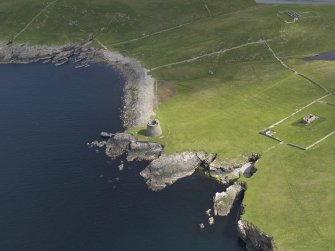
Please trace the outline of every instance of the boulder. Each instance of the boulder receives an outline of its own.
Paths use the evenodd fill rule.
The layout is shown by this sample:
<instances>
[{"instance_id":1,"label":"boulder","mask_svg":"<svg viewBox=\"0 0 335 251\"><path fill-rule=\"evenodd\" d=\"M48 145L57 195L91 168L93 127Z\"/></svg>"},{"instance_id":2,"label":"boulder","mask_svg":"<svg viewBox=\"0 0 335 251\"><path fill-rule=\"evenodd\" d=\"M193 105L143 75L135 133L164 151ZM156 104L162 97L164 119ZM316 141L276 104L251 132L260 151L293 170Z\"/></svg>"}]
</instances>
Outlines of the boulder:
<instances>
[{"instance_id":1,"label":"boulder","mask_svg":"<svg viewBox=\"0 0 335 251\"><path fill-rule=\"evenodd\" d=\"M154 191L158 191L164 189L168 185L175 183L179 179L192 175L199 166L201 162L195 153L189 152L179 153L181 154L167 155L163 155L157 159L154 160L139 174L146 179L146 183L150 189Z\"/></svg>"},{"instance_id":2,"label":"boulder","mask_svg":"<svg viewBox=\"0 0 335 251\"><path fill-rule=\"evenodd\" d=\"M214 218L212 217L211 216L208 220L209 225L213 225L214 223Z\"/></svg>"},{"instance_id":3,"label":"boulder","mask_svg":"<svg viewBox=\"0 0 335 251\"><path fill-rule=\"evenodd\" d=\"M124 169L124 164L122 162L119 166L118 164L118 170L121 171Z\"/></svg>"}]
</instances>

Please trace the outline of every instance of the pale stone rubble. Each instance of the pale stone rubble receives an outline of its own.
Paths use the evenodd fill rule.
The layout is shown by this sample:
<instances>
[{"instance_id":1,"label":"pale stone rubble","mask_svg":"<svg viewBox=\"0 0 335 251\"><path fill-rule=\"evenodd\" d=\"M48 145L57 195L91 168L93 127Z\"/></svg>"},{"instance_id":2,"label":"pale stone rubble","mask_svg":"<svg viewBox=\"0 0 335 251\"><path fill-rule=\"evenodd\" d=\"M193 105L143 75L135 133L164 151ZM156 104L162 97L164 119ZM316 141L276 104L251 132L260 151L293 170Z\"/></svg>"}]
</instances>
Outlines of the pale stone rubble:
<instances>
[{"instance_id":1,"label":"pale stone rubble","mask_svg":"<svg viewBox=\"0 0 335 251\"><path fill-rule=\"evenodd\" d=\"M122 121L125 128L147 124L150 119L150 117L154 115L154 109L155 99L154 86L155 80L148 74L148 70L142 67L140 63L134 59L125 57L119 53L106 50L101 50L100 55L107 61L115 64L119 69L126 77L126 81L124 89Z\"/></svg>"}]
</instances>

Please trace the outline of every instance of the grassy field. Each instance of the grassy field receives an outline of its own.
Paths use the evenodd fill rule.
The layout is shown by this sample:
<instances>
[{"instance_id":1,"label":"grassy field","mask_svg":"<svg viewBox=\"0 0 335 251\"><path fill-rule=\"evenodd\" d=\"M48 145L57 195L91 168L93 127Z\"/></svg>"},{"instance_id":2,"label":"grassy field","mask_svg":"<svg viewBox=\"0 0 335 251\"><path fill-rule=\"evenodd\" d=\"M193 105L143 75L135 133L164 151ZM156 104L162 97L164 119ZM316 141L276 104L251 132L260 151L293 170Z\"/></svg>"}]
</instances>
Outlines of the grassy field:
<instances>
[{"instance_id":1,"label":"grassy field","mask_svg":"<svg viewBox=\"0 0 335 251\"><path fill-rule=\"evenodd\" d=\"M328 139L318 146L307 151L303 151L283 145L279 145L274 149L270 151L262 158L258 164L259 172L252 179L248 180L248 189L245 196L244 201L246 208L244 218L253 222L263 230L273 235L280 250L308 250L313 251L334 250L334 241L335 223L333 209L335 202L333 191L335 189L334 180L335 171L334 167L335 157L334 143L335 137Z\"/></svg>"},{"instance_id":2,"label":"grassy field","mask_svg":"<svg viewBox=\"0 0 335 251\"><path fill-rule=\"evenodd\" d=\"M295 70L320 83L331 92L335 92L335 62L315 61L303 61L302 57L334 49L335 6L297 5L257 5L251 0L206 0L207 7L200 0L147 0L143 1L129 0L58 0L48 2L44 0L14 0L0 3L0 39L5 41L26 42L37 44L62 44L85 39L92 34L97 39L92 45L99 46L99 42L109 48L138 59L147 69L153 69L150 73L161 82L160 89L171 89L174 95L165 99L156 112L162 123L163 136L155 140L165 143L167 154L186 150L203 151L218 153L220 158L230 164L240 163L253 152L261 152L262 158L257 165L258 171L248 182L248 190L245 197L246 213L243 217L273 236L280 250L302 250L311 251L332 250L335 236L334 190L335 134L307 151L280 144L259 134L260 131L326 94L324 90L285 68L260 40L266 40L278 57ZM335 129L335 107L321 103L316 103L307 109L274 128L279 136L288 141L306 146ZM276 14L287 10L293 10L303 14L306 18L288 25ZM307 113L314 113L321 118L309 127L296 126L297 121ZM335 96L331 95L322 101L335 103ZM175 63L198 57L190 63ZM137 133L144 128L134 128Z\"/></svg>"},{"instance_id":3,"label":"grassy field","mask_svg":"<svg viewBox=\"0 0 335 251\"><path fill-rule=\"evenodd\" d=\"M327 104L318 102L298 113L293 116L279 125L272 129L276 132L276 137L286 142L298 145L305 148L324 137L335 130L335 117L334 115L335 111L335 107ZM302 118L309 114L313 114L317 116L317 120L308 125L302 124Z\"/></svg>"}]
</instances>

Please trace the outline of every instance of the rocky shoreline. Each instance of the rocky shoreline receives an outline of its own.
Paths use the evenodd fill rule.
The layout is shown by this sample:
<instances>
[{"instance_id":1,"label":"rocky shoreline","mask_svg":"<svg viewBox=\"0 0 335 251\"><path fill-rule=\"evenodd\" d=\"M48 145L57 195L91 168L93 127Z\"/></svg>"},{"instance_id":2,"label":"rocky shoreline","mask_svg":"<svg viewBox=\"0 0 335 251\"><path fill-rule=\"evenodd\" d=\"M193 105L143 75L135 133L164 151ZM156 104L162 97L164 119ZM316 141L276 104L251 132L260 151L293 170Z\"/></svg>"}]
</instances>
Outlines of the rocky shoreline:
<instances>
[{"instance_id":1,"label":"rocky shoreline","mask_svg":"<svg viewBox=\"0 0 335 251\"><path fill-rule=\"evenodd\" d=\"M242 176L249 177L256 171L253 164L261 157L257 154L251 155L245 163L237 166L229 167L217 159L216 155L202 152L195 153L193 152L184 152L171 155L165 155L163 151L165 147L157 143L137 141L133 135L125 133L116 133L103 144L106 148L106 154L113 158L117 158L118 156L125 155L128 161L139 160L147 160L151 161L145 169L141 171L140 175L144 178L149 189L153 191L159 191L174 183L180 179L192 175L196 170L200 170L206 175L221 183L226 188L223 192L215 194L213 198L213 211L215 216L227 216L237 200L238 200L247 188L245 183L237 180ZM240 238L246 243L246 248L250 251L275 251L276 248L272 237L266 234L250 223L241 218L238 223L238 230ZM214 217L209 214L209 225L214 224ZM198 226L202 229L206 226L201 222ZM212 209L208 209L209 213Z\"/></svg>"},{"instance_id":2,"label":"rocky shoreline","mask_svg":"<svg viewBox=\"0 0 335 251\"><path fill-rule=\"evenodd\" d=\"M154 113L154 105L155 101L154 88L154 79L149 75L147 70L142 67L138 61L124 56L116 52L88 47L93 39L88 39L80 43L73 43L60 46L30 45L26 43L18 44L13 44L4 42L0 42L0 64L26 64L41 61L45 63L49 62L53 63L57 66L67 63L72 59L77 68L86 67L92 62L102 62L110 64L117 68L124 77L126 81L124 87L123 95L122 120L124 128L146 124L147 122Z\"/></svg>"},{"instance_id":3,"label":"rocky shoreline","mask_svg":"<svg viewBox=\"0 0 335 251\"><path fill-rule=\"evenodd\" d=\"M237 181L241 174L249 178L255 170L254 165L258 157L252 156L243 165L230 167L221 162L213 154L186 152L167 156L163 152L164 146L157 143L137 141L133 135L119 132L106 141L92 142L89 146L100 147L106 147L106 154L113 158L123 155L127 156L127 161L140 160L150 160L151 162L141 173L149 188L154 191L158 191L182 178L192 175L196 169L201 169L207 175L215 179L227 187L226 191L214 196L213 207L216 215L227 215L237 198L246 188L244 184ZM125 57L118 53L94 48L88 48L91 38L81 43L74 43L61 46L47 46L23 44L11 44L0 41L0 64L16 63L25 64L41 61L54 63L56 65L61 65L73 58L78 67L87 67L89 62L104 62L113 64L122 74L126 80L123 96L122 119L124 128L136 126L145 124L154 113L154 105L155 101L154 86L155 81L141 65L138 61ZM276 250L272 237L268 236L250 223L241 219L238 224L239 235L246 244L248 250L263 251ZM211 217L211 225L215 219Z\"/></svg>"},{"instance_id":4,"label":"rocky shoreline","mask_svg":"<svg viewBox=\"0 0 335 251\"><path fill-rule=\"evenodd\" d=\"M140 175L144 178L149 189L153 191L159 191L174 183L180 179L192 175L196 170L200 170L206 175L221 183L226 188L225 191L216 193L213 198L213 208L215 216L227 216L237 200L238 200L247 188L245 183L238 181L241 175L249 178L256 170L253 164L261 157L255 153L249 157L246 163L238 166L228 167L217 159L216 155L200 152L196 153L192 152L184 152L171 155L165 155L163 151L165 147L157 143L137 141L135 136L125 133L116 133L103 144L106 148L106 154L112 158L116 158L120 156L126 156L128 161L139 160L147 160L151 161L145 169L141 171ZM241 218L238 223L238 230L240 238L246 243L246 248L250 251L276 251L275 245L272 237L266 234L250 223ZM210 225L214 224L214 218L210 215L209 221ZM202 229L206 226L200 222L199 227Z\"/></svg>"},{"instance_id":5,"label":"rocky shoreline","mask_svg":"<svg viewBox=\"0 0 335 251\"><path fill-rule=\"evenodd\" d=\"M248 251L276 251L277 249L274 242L272 237L266 234L259 229L255 226L246 220L240 219L238 222L238 230L240 238L246 243L246 247Z\"/></svg>"}]
</instances>

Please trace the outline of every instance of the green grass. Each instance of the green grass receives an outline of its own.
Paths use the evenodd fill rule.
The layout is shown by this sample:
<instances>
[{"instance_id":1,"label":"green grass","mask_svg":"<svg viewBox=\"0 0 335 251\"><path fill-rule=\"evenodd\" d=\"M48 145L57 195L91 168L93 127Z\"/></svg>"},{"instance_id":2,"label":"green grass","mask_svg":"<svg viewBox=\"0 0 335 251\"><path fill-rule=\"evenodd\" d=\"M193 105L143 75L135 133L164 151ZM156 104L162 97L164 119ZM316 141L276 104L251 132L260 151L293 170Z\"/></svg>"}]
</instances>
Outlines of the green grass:
<instances>
[{"instance_id":1,"label":"green grass","mask_svg":"<svg viewBox=\"0 0 335 251\"><path fill-rule=\"evenodd\" d=\"M274 143L270 140L262 136L258 133L271 123L275 122L287 115L288 111L292 111L301 105L307 103L322 95L322 91L306 81L287 71L274 61L265 63L259 62L250 62L246 63L230 62L228 57L228 62L221 62L213 76L207 78L209 67L200 62L185 66L193 69L198 75L196 79L176 83L179 92L178 96L172 99L167 103L160 106L157 112L158 117L161 121L165 137L160 141L166 145L166 151L170 153L188 150L201 150L218 153L222 159L237 161L243 161L252 151L263 152ZM268 73L276 70L277 79L273 73L270 80ZM178 70L183 70L181 65Z\"/></svg>"},{"instance_id":2,"label":"green grass","mask_svg":"<svg viewBox=\"0 0 335 251\"><path fill-rule=\"evenodd\" d=\"M220 158L228 163L240 163L252 152L262 153L262 158L257 165L258 171L248 182L248 190L245 197L246 211L244 218L254 223L264 231L273 236L280 250L304 250L309 251L332 250L335 236L335 215L332 209L335 205L333 192L335 134L306 152L278 143L260 135L260 131L325 94L323 90L284 68L262 44L245 47L222 54L187 63L152 71L152 75L159 80L167 80L174 83L177 95L158 107L157 114L162 124L163 136L155 140L165 144L167 153L171 153L189 150L218 153ZM330 92L335 92L335 62L300 60L305 56L334 49L335 6L297 5L257 5L251 0L206 0L211 13L207 11L202 0L144 0L59 0L42 13L14 42L29 42L35 44L61 44L85 39L92 34L107 47L119 51L125 55L137 58L147 69L267 38L271 47L290 66L325 86ZM335 107L323 104L316 104L275 128L279 136L305 146L335 128ZM9 40L25 27L48 3L44 0L16 0L0 2L0 39ZM304 19L292 24L286 24L276 14L285 10L294 10L300 13L316 13L321 17ZM295 124L305 113L314 113L321 118L310 126L301 128ZM323 100L335 103L333 95ZM175 27L180 27L152 35L151 34ZM142 126L131 130L140 132ZM96 40L93 45L98 46Z\"/></svg>"},{"instance_id":3,"label":"green grass","mask_svg":"<svg viewBox=\"0 0 335 251\"><path fill-rule=\"evenodd\" d=\"M334 163L335 159L334 148L334 136L325 141L321 144L307 151L303 151L284 145L279 145L273 150L264 155L257 165L259 170L248 182L248 189L245 196L244 203L246 207L246 214L242 217L251 221L264 231L273 235L280 250L307 250L312 251L329 250L333 250L335 225L334 213L332 209L334 206L335 200L333 194L335 187L333 182L335 173Z\"/></svg>"},{"instance_id":4,"label":"green grass","mask_svg":"<svg viewBox=\"0 0 335 251\"><path fill-rule=\"evenodd\" d=\"M280 139L288 143L292 143L300 146L305 148L324 137L335 130L335 106L328 105L323 103L316 103L311 106L298 113L292 117L272 129L276 132L275 136ZM319 118L310 124L306 125L302 123L302 118L310 114L314 114Z\"/></svg>"}]
</instances>

